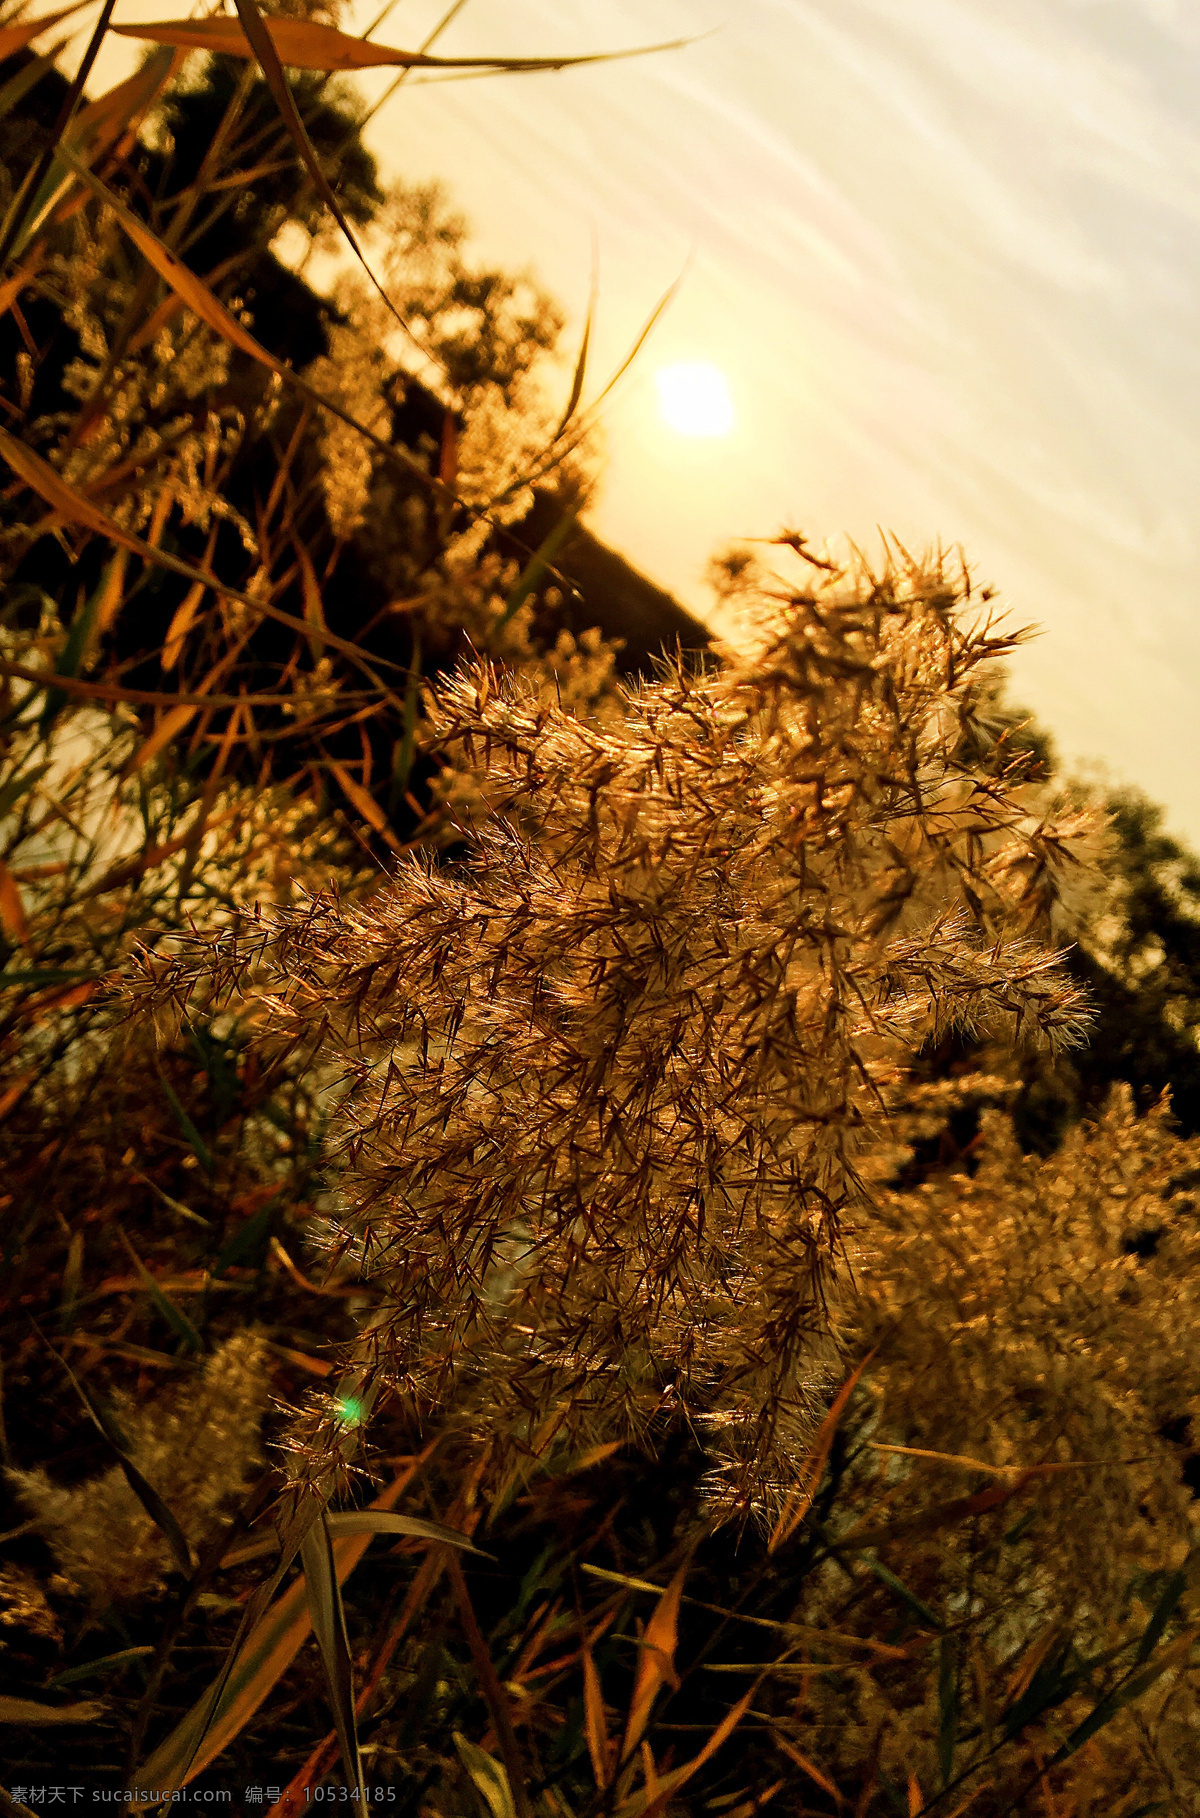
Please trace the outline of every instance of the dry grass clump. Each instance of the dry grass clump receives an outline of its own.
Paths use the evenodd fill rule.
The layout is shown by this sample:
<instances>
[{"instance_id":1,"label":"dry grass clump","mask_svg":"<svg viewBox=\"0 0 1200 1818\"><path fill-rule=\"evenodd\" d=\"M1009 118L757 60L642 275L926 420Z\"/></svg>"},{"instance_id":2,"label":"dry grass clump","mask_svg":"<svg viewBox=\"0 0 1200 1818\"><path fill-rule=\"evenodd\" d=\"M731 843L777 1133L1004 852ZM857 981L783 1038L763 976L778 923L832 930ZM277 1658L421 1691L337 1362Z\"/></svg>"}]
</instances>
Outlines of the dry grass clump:
<instances>
[{"instance_id":1,"label":"dry grass clump","mask_svg":"<svg viewBox=\"0 0 1200 1818\"><path fill-rule=\"evenodd\" d=\"M254 1471L264 1468L258 1435L269 1387L265 1335L251 1326L235 1331L176 1392L160 1395L141 1407L118 1390L111 1397L129 1458L152 1487L164 1494L192 1550L201 1549L217 1532L224 1513L244 1495ZM99 1478L68 1488L56 1486L43 1468L5 1473L49 1542L69 1589L87 1596L94 1609L139 1599L163 1587L173 1566L167 1539L139 1499L118 1462Z\"/></svg>"},{"instance_id":2,"label":"dry grass clump","mask_svg":"<svg viewBox=\"0 0 1200 1818\"><path fill-rule=\"evenodd\" d=\"M1002 930L1028 910L1029 856L1060 853L1068 837L1029 823L1018 777L980 777L960 755L976 672L1013 642L960 618L964 588L939 566L837 575L779 601L753 646L697 679L678 666L628 694L624 720L601 729L478 665L431 691L430 719L446 750L486 766L489 817L460 867L414 857L362 905L346 907L329 896L182 940L175 959L151 958L133 1004L240 1001L263 1043L309 1044L349 1082L339 1114L343 1206L328 1247L353 1256L376 1297L354 1367L511 1456L617 1436L645 1444L663 1419L681 1415L706 1437L714 1459L708 1490L719 1509L769 1509L794 1476L836 1361L845 1227L866 1205L857 1160L883 1112L882 1092L913 1045L940 1028L976 1022L1055 1045L1078 1037L1083 1009L1052 952ZM313 1407L291 1436L298 1471L311 1482L344 1465L358 1437L337 1400Z\"/></svg>"},{"instance_id":3,"label":"dry grass clump","mask_svg":"<svg viewBox=\"0 0 1200 1818\"><path fill-rule=\"evenodd\" d=\"M896 1641L908 1622L926 1630L935 1655L921 1672L914 1663L813 1678L803 1716L788 1734L842 1786L870 1773L928 1790L968 1777L981 1811L1020 1809L1034 1767L1057 1766L1050 1786L1073 1815L1129 1810L1128 1801L1166 1799L1161 1811L1191 1811L1200 1795L1197 1746L1200 1712L1186 1650L1196 1632L1197 1484L1191 1427L1199 1410L1196 1181L1200 1176L1200 1144L1174 1136L1165 1104L1137 1119L1128 1088L1116 1089L1098 1121L1076 1127L1050 1159L1022 1153L1003 1110L986 1110L968 1164L903 1193L880 1186L857 1248L860 1293L849 1318L856 1353L877 1350L848 1418L827 1512L816 1524L827 1563L806 1582L804 1621ZM1009 1093L1004 1081L966 1080L967 1094ZM1085 1750L1076 1734L1097 1709L1104 1718ZM928 1101L911 1116L910 1135L934 1112ZM1015 1749L1023 1728L1038 1746Z\"/></svg>"}]
</instances>

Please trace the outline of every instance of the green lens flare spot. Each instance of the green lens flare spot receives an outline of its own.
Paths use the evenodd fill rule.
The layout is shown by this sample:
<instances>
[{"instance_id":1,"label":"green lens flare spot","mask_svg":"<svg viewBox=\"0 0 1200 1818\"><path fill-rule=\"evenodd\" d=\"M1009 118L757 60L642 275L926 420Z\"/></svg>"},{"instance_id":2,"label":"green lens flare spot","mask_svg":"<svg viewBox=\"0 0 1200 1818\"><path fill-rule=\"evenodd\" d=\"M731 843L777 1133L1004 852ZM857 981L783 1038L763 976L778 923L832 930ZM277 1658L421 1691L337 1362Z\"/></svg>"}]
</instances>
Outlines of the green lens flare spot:
<instances>
[{"instance_id":1,"label":"green lens flare spot","mask_svg":"<svg viewBox=\"0 0 1200 1818\"><path fill-rule=\"evenodd\" d=\"M364 1407L361 1400L352 1396L346 1396L338 1399L335 1405L335 1416L344 1425L356 1425L360 1423L364 1414Z\"/></svg>"}]
</instances>

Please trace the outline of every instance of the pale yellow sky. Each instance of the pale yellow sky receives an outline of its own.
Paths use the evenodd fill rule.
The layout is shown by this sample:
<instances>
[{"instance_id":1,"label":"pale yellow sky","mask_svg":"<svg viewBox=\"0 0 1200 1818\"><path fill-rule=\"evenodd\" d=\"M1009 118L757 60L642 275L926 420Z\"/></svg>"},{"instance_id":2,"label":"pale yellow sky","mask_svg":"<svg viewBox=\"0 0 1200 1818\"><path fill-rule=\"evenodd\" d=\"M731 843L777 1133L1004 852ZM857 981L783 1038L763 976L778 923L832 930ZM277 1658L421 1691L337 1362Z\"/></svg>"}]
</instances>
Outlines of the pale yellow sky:
<instances>
[{"instance_id":1,"label":"pale yellow sky","mask_svg":"<svg viewBox=\"0 0 1200 1818\"><path fill-rule=\"evenodd\" d=\"M880 524L912 547L961 543L978 580L996 586L1015 623L1040 622L1045 633L1014 661L1014 691L1046 721L1069 760L1098 759L1166 805L1174 831L1200 842L1200 13L1191 0L470 0L435 48L445 54L586 52L711 32L689 48L637 61L547 75L406 84L368 130L385 175L443 179L471 222L480 253L536 272L580 326L596 238L601 294L592 368L598 381L618 364L659 296L686 266L682 291L605 412L608 458L595 529L696 610L704 607L703 569L716 546L795 524L817 541L846 533L876 552ZM726 372L738 421L729 438L697 441L668 429L657 410L656 369L677 361L711 361ZM412 48L446 10L442 0L401 0L379 37ZM119 22L185 13L169 0L118 0ZM345 23L361 31L377 8L357 3ZM384 74L362 78L368 95L383 89Z\"/></svg>"}]
</instances>

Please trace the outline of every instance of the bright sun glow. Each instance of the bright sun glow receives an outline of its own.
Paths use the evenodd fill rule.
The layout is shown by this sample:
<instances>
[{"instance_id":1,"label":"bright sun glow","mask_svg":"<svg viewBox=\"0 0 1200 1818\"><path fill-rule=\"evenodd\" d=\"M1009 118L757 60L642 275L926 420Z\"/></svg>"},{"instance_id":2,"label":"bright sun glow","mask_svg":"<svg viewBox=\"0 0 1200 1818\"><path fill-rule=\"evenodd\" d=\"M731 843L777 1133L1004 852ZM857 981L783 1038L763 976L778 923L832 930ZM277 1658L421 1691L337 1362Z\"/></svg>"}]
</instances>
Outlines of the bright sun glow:
<instances>
[{"instance_id":1,"label":"bright sun glow","mask_svg":"<svg viewBox=\"0 0 1200 1818\"><path fill-rule=\"evenodd\" d=\"M659 370L656 376L662 414L667 424L681 434L699 437L720 437L728 434L734 425L734 411L725 375L713 364L701 362L674 364Z\"/></svg>"}]
</instances>

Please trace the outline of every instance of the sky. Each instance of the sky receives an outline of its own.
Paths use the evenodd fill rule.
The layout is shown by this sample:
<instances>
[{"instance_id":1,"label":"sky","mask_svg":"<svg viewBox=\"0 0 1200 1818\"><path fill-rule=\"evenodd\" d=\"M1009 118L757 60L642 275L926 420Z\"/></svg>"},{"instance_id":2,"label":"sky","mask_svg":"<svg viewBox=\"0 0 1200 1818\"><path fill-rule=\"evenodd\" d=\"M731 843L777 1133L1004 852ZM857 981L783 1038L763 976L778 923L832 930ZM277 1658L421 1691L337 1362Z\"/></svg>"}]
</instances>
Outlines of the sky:
<instances>
[{"instance_id":1,"label":"sky","mask_svg":"<svg viewBox=\"0 0 1200 1818\"><path fill-rule=\"evenodd\" d=\"M664 291L682 281L648 343L602 411L606 461L592 528L702 617L712 600L703 575L718 548L792 527L844 551L847 537L878 559L881 527L914 552L960 545L977 584L992 586L1011 626L1038 624L1042 633L1011 660L1011 694L1047 725L1069 767L1098 766L1165 806L1169 830L1200 848L1200 10L1192 0L468 0L433 47L443 55L578 55L690 37L684 48L560 73L449 81L410 78L367 128L385 178L440 179L470 222L479 256L534 273L568 313L564 394L598 256L592 389L617 369ZM734 411L727 435L683 435L662 418L658 374L677 362L708 362L725 374ZM399 0L377 38L414 49L442 18L449 0ZM187 0L117 0L117 22L185 14ZM378 8L354 0L342 23L361 32ZM124 74L117 46L97 76ZM370 97L391 79L387 73L360 79Z\"/></svg>"}]
</instances>

